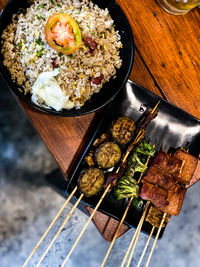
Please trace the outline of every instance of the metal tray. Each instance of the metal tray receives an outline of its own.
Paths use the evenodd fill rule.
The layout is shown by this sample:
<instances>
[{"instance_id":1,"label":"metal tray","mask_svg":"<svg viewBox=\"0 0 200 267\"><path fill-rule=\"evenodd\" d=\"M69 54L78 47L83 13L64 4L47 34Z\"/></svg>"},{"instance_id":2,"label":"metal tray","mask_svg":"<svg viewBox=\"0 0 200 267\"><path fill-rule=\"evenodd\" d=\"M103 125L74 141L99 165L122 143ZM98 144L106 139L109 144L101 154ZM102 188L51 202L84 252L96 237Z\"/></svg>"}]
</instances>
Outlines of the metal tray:
<instances>
[{"instance_id":1,"label":"metal tray","mask_svg":"<svg viewBox=\"0 0 200 267\"><path fill-rule=\"evenodd\" d=\"M175 148L182 147L189 150L188 151L197 158L200 153L200 146L196 145L200 143L200 121L189 114L156 95L129 80L124 88L104 111L102 119L94 131L90 140L86 146L73 171L68 184L68 193L70 193L77 184L77 181L80 173L85 167L84 162L84 158L90 149L94 140L101 135L101 133L106 132L110 126L112 121L118 117L123 115L131 117L135 121L139 118L148 106L154 107L159 100L161 101L158 108L159 112L158 116L151 122L147 128L146 135L147 140L152 144L155 144L157 150L163 149L167 152ZM113 193L108 193L100 206L99 211L100 211L116 219L120 220L125 210L129 200L116 200L113 195ZM137 211L132 204L124 222L131 227L136 227L142 215L142 211ZM82 203L95 208L101 194L91 197L84 197ZM145 222L142 228L142 232L149 234L152 228L152 227L149 223ZM77 191L76 195L77 199L81 194ZM159 238L163 236L164 228L160 234ZM153 235L156 236L156 230Z\"/></svg>"}]
</instances>

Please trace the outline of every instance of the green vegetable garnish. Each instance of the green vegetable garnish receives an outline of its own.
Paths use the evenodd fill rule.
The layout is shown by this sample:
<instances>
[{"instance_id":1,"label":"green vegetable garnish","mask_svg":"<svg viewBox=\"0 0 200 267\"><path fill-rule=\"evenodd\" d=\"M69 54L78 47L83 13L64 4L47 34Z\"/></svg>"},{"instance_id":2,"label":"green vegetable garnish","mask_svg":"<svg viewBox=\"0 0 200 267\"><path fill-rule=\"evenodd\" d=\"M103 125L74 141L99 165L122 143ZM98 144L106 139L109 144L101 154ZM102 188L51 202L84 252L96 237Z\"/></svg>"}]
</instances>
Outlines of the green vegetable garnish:
<instances>
[{"instance_id":1,"label":"green vegetable garnish","mask_svg":"<svg viewBox=\"0 0 200 267\"><path fill-rule=\"evenodd\" d=\"M19 42L18 47L22 47L22 44L20 43Z\"/></svg>"},{"instance_id":2,"label":"green vegetable garnish","mask_svg":"<svg viewBox=\"0 0 200 267\"><path fill-rule=\"evenodd\" d=\"M38 6L38 9L43 8L44 8L44 4L42 4Z\"/></svg>"},{"instance_id":3,"label":"green vegetable garnish","mask_svg":"<svg viewBox=\"0 0 200 267\"><path fill-rule=\"evenodd\" d=\"M43 53L40 51L38 51L37 54L38 57L41 57Z\"/></svg>"},{"instance_id":4,"label":"green vegetable garnish","mask_svg":"<svg viewBox=\"0 0 200 267\"><path fill-rule=\"evenodd\" d=\"M36 13L36 17L39 21L41 18L41 16L37 14Z\"/></svg>"}]
</instances>

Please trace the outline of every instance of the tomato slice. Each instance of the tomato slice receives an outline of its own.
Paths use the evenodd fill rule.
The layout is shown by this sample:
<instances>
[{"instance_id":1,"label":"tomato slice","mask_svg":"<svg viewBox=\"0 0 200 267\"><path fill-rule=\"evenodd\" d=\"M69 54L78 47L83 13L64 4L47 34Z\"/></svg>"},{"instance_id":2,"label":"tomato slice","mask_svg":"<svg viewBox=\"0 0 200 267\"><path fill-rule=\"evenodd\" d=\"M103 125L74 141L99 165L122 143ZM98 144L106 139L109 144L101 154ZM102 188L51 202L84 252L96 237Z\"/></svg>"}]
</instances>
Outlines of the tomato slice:
<instances>
[{"instance_id":1,"label":"tomato slice","mask_svg":"<svg viewBox=\"0 0 200 267\"><path fill-rule=\"evenodd\" d=\"M60 13L56 13L49 17L49 18L46 24L45 33L45 37L48 43L51 47L57 51L67 55L74 53L82 44L81 32L77 23L72 17L71 15L67 14Z\"/></svg>"}]
</instances>

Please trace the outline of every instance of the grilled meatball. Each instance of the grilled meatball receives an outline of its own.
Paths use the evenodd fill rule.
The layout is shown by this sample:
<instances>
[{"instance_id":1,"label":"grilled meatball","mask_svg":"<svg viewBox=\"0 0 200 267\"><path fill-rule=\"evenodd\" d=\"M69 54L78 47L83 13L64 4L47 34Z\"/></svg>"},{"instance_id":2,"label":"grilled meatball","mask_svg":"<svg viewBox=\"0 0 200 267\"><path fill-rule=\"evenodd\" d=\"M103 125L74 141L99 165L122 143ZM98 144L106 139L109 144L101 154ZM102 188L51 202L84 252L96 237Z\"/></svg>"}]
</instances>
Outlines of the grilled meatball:
<instances>
[{"instance_id":1,"label":"grilled meatball","mask_svg":"<svg viewBox=\"0 0 200 267\"><path fill-rule=\"evenodd\" d=\"M114 166L115 166L116 163L118 163L121 157L121 151L119 147L116 143L112 142L106 142L104 143L98 147L95 153L95 159L98 165L99 166L103 168L110 168Z\"/></svg>"},{"instance_id":2,"label":"grilled meatball","mask_svg":"<svg viewBox=\"0 0 200 267\"><path fill-rule=\"evenodd\" d=\"M83 171L80 176L78 183L79 190L86 196L93 196L97 194L102 188L104 183L104 175L102 171L98 168L90 168Z\"/></svg>"}]
</instances>

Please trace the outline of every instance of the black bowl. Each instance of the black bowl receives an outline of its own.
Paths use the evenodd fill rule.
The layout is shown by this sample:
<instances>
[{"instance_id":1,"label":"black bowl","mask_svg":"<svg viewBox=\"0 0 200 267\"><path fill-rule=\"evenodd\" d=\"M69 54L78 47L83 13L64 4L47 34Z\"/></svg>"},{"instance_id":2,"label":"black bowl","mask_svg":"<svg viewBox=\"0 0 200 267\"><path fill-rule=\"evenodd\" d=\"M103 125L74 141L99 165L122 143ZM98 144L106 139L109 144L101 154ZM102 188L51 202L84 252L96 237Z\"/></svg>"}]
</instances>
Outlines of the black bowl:
<instances>
[{"instance_id":1,"label":"black bowl","mask_svg":"<svg viewBox=\"0 0 200 267\"><path fill-rule=\"evenodd\" d=\"M78 116L90 113L95 111L101 108L113 100L116 95L123 87L127 81L132 67L134 55L134 43L131 28L127 19L125 15L118 4L113 0L105 1L107 0L91 0L96 4L102 9L108 8L110 14L116 26L116 30L118 30L120 35L123 46L120 52L120 56L123 62L121 68L117 71L115 79L111 78L109 82L105 83L99 93L95 94L79 109L75 109L58 111L38 106L31 101L31 95L29 94L25 95L18 90L19 87L16 83L12 82L11 77L8 70L3 64L3 57L0 52L0 70L3 77L6 82L13 92L29 105L39 110L52 115L63 116ZM23 0L19 1L17 0L10 0L5 7L2 12L0 16L0 37L3 31L11 21L12 15L18 12L20 8L25 8L28 6L27 1ZM1 49L1 43L0 45L0 51Z\"/></svg>"}]
</instances>

